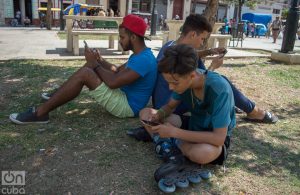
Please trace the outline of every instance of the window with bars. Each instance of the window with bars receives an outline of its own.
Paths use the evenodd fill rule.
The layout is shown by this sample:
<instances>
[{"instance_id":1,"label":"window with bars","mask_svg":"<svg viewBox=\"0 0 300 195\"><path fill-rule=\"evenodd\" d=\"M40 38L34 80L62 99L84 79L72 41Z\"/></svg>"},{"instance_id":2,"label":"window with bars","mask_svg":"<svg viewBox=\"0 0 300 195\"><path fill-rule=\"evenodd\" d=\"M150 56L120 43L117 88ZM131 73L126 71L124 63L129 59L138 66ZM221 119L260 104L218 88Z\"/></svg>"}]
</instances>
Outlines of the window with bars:
<instances>
[{"instance_id":1,"label":"window with bars","mask_svg":"<svg viewBox=\"0 0 300 195\"><path fill-rule=\"evenodd\" d=\"M280 14L280 10L278 9L273 9L273 14Z\"/></svg>"}]
</instances>

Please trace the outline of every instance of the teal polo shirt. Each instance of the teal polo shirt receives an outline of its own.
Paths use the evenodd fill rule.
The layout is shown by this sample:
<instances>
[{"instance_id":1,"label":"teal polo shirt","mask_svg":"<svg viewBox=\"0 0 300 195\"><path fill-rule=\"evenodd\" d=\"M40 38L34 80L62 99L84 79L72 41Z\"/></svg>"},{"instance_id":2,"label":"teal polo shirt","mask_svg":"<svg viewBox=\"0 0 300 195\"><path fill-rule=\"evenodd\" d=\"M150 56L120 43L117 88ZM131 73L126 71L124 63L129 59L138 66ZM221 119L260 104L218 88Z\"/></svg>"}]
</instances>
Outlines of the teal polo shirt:
<instances>
[{"instance_id":1,"label":"teal polo shirt","mask_svg":"<svg viewBox=\"0 0 300 195\"><path fill-rule=\"evenodd\" d=\"M206 74L204 89L204 97L203 101L197 98L191 91L191 89L187 89L183 94L179 94L173 91L172 98L183 102L187 105L191 114L189 125L189 130L198 131L213 131L214 128L222 128L227 127L227 136L231 136L232 130L235 126L236 122L235 118L234 101L232 90L229 84L222 76L217 73L209 71L205 72L204 70L198 69L197 70L199 73Z\"/></svg>"}]
</instances>

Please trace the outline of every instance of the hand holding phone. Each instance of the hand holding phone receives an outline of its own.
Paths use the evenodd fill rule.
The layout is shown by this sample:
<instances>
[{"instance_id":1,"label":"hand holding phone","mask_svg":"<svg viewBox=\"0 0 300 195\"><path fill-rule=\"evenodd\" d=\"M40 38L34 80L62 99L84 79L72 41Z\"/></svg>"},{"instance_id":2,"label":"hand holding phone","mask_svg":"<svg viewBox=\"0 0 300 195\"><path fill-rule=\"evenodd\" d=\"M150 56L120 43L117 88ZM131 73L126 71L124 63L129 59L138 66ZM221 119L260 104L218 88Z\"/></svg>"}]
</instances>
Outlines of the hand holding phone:
<instances>
[{"instance_id":1,"label":"hand holding phone","mask_svg":"<svg viewBox=\"0 0 300 195\"><path fill-rule=\"evenodd\" d=\"M219 56L219 58L223 58L226 54L228 52L227 49L224 49L223 53Z\"/></svg>"},{"instance_id":2,"label":"hand holding phone","mask_svg":"<svg viewBox=\"0 0 300 195\"><path fill-rule=\"evenodd\" d=\"M85 48L89 48L89 47L86 41L85 40L83 41L85 45Z\"/></svg>"},{"instance_id":3,"label":"hand holding phone","mask_svg":"<svg viewBox=\"0 0 300 195\"><path fill-rule=\"evenodd\" d=\"M152 121L142 120L141 121L144 125L151 126L149 127L160 125L160 123Z\"/></svg>"}]
</instances>

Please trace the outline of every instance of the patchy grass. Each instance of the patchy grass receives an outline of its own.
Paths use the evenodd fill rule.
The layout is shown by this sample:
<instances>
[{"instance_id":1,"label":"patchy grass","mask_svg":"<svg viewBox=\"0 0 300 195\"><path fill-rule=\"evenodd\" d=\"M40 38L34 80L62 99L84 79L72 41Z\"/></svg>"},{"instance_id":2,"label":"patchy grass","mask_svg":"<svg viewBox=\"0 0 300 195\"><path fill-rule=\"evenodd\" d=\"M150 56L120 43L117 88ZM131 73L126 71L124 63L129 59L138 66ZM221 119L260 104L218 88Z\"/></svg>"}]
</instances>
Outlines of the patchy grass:
<instances>
[{"instance_id":1,"label":"patchy grass","mask_svg":"<svg viewBox=\"0 0 300 195\"><path fill-rule=\"evenodd\" d=\"M294 68L288 68L290 69L282 70L273 70L269 72L269 75L273 77L279 82L276 83L281 83L284 85L292 86L293 88L298 89L300 86L300 70L298 70Z\"/></svg>"},{"instance_id":2,"label":"patchy grass","mask_svg":"<svg viewBox=\"0 0 300 195\"><path fill-rule=\"evenodd\" d=\"M22 126L13 124L7 119L10 113L22 111L33 105L41 104L40 91L48 91L58 86L82 65L84 61L60 61L16 60L0 62L0 170L25 170L27 175L25 189L27 194L64 194L69 192L76 194L161 194L153 178L153 173L159 166L161 162L155 155L152 143L137 142L126 136L126 130L140 126L138 119L119 119L110 115L100 107L90 98L86 89L83 94L71 102L53 111L50 116L51 122L46 125L34 125ZM289 66L271 62L266 59L254 58L246 60L225 60L225 64L218 71L226 76L261 108L270 110L279 116L280 120L277 124L273 125L249 123L242 120L243 115L237 115L237 128L234 130L229 158L226 164L226 173L219 167L211 167L214 173L213 178L209 181L184 189L180 189L175 194L299 194L300 190L299 154L300 148L300 135L299 131L300 121L300 97L299 80L300 66ZM115 60L114 63L123 63Z\"/></svg>"}]
</instances>

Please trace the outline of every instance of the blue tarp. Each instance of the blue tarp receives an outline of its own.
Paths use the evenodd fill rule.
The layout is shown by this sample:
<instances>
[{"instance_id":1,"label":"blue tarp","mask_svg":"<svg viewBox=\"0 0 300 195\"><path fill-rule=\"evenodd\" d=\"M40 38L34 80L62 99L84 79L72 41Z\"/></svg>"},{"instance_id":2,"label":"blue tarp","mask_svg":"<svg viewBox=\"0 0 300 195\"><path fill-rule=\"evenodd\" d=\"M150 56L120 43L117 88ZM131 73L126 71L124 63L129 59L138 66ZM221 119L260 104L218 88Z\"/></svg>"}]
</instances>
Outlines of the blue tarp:
<instances>
[{"instance_id":1,"label":"blue tarp","mask_svg":"<svg viewBox=\"0 0 300 195\"><path fill-rule=\"evenodd\" d=\"M64 11L64 15L76 15L80 13L80 10L81 8L84 13L85 11L86 13L87 9L86 7L89 5L85 4L71 4L73 5L69 5Z\"/></svg>"},{"instance_id":2,"label":"blue tarp","mask_svg":"<svg viewBox=\"0 0 300 195\"><path fill-rule=\"evenodd\" d=\"M261 23L265 25L266 27L268 23L271 22L272 18L272 15L271 14L267 14L251 13L246 13L242 15L242 20L247 20L251 22L252 24L252 22L257 23Z\"/></svg>"}]
</instances>

